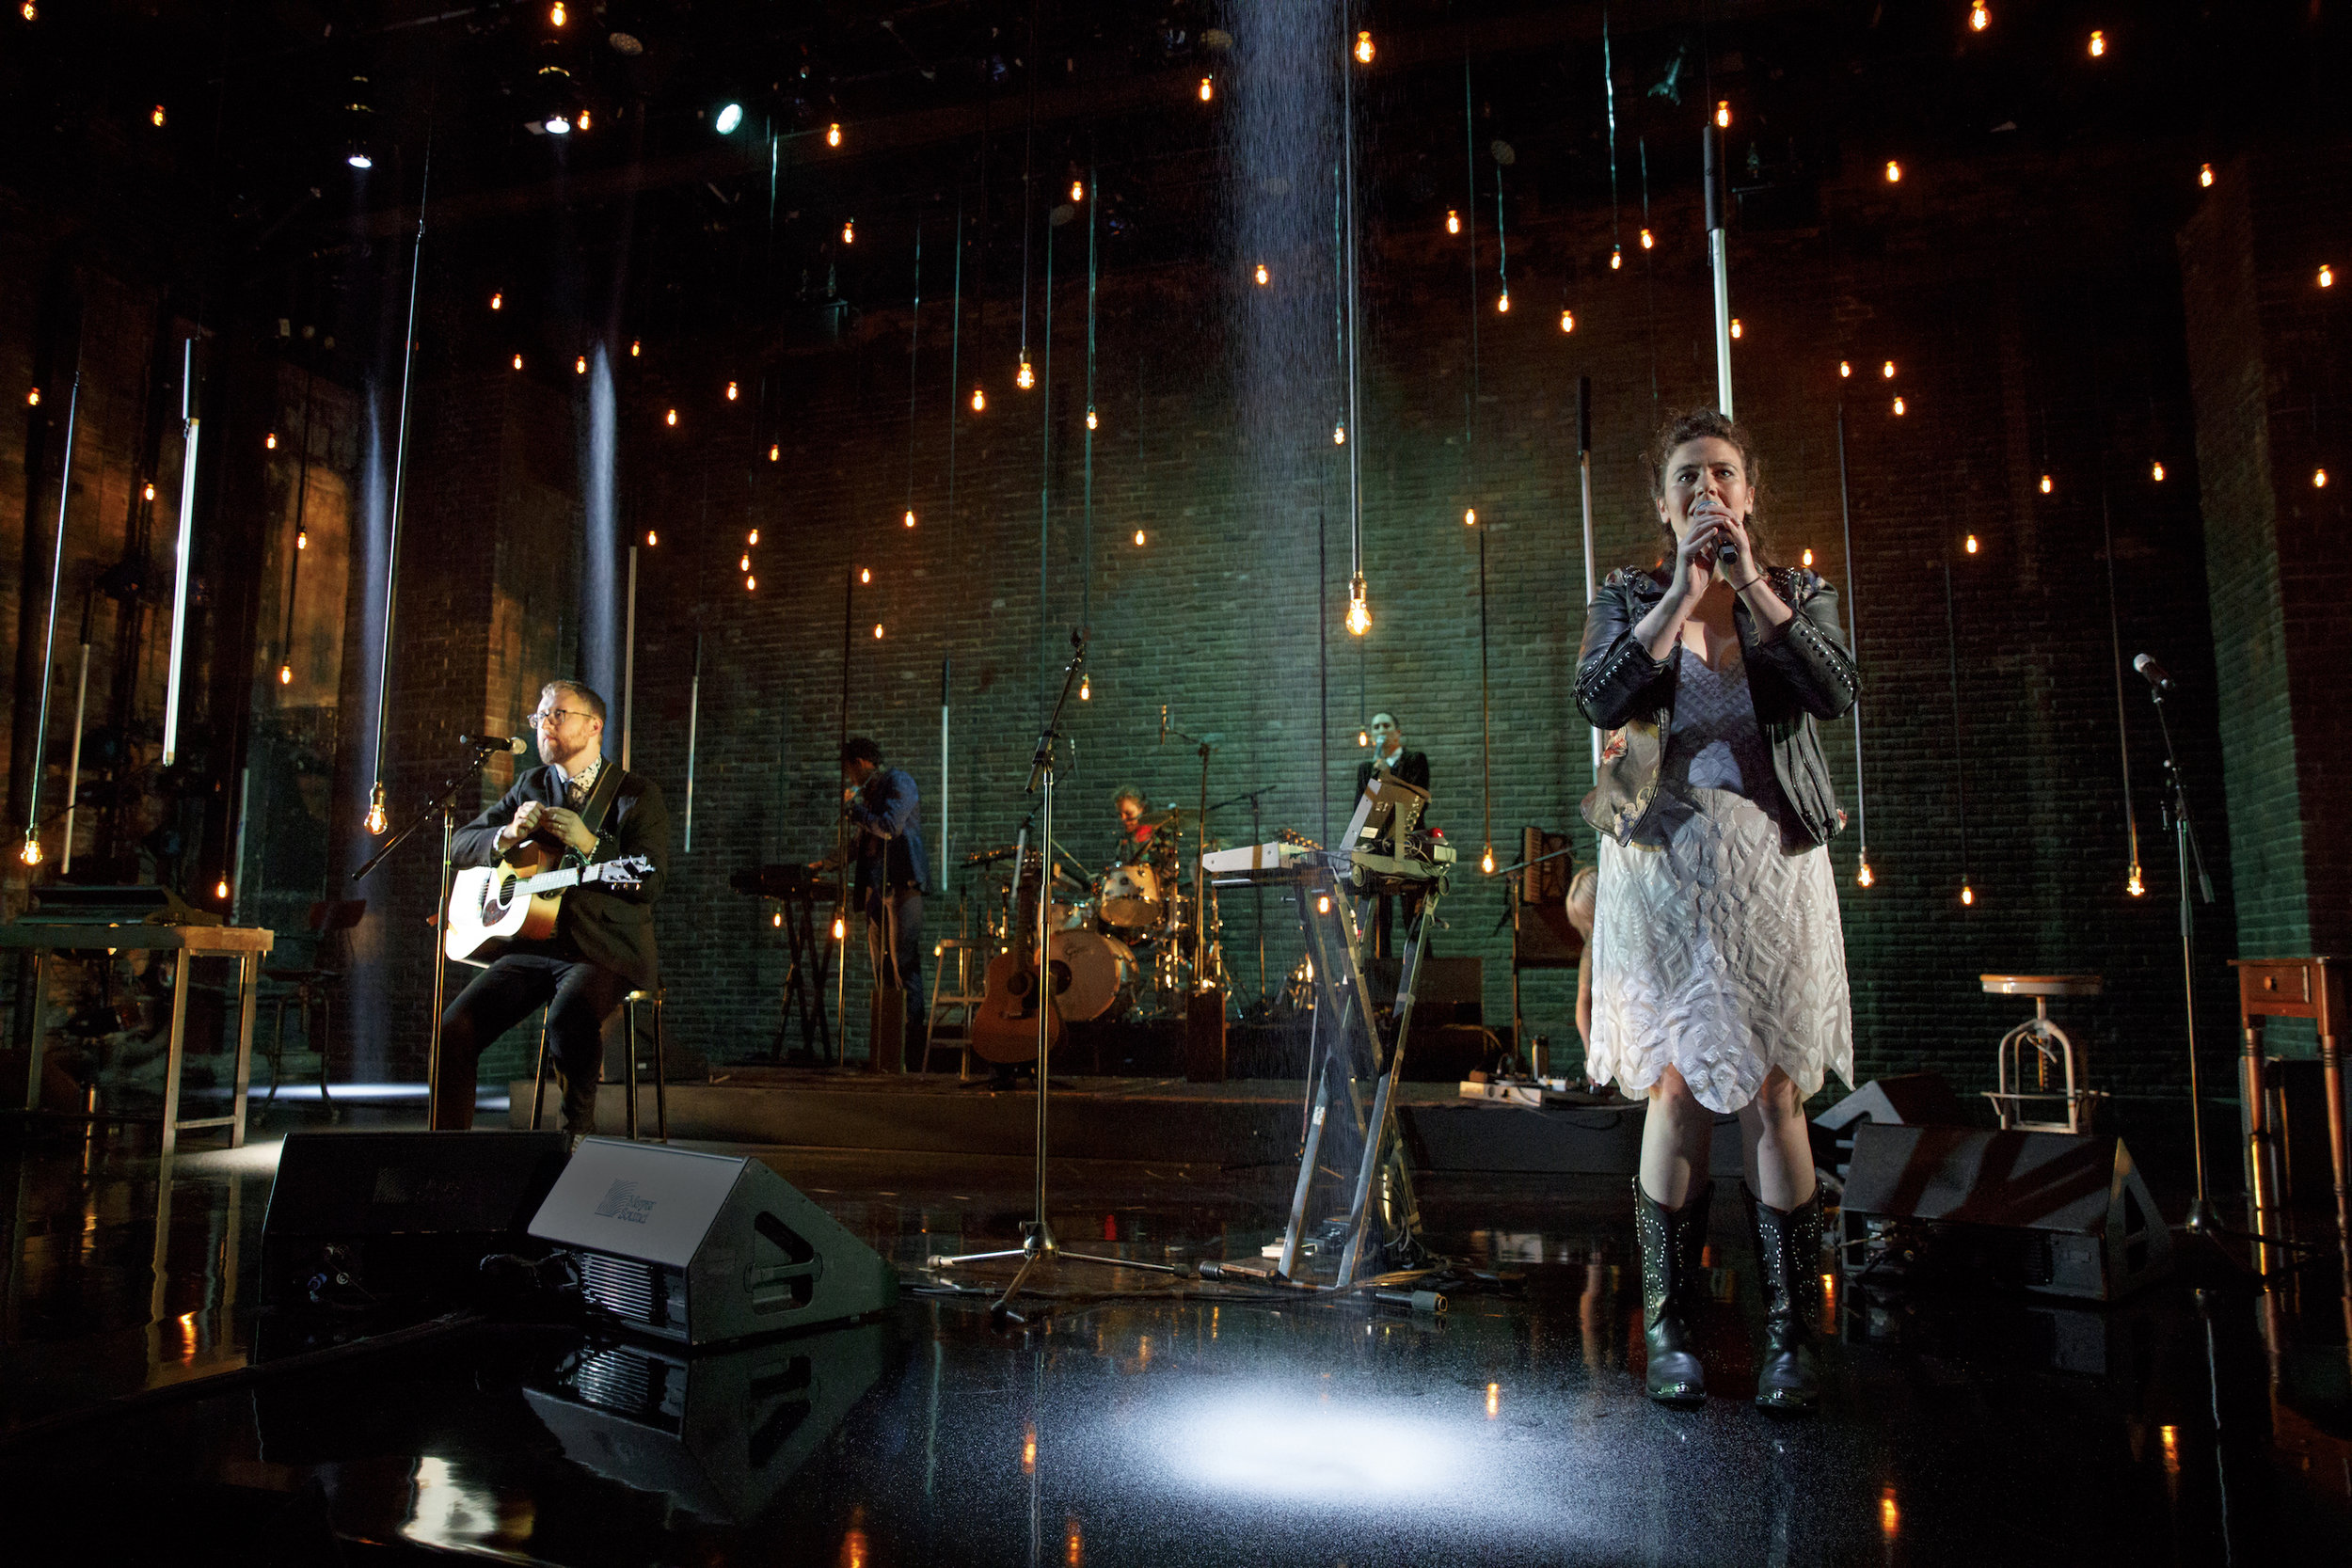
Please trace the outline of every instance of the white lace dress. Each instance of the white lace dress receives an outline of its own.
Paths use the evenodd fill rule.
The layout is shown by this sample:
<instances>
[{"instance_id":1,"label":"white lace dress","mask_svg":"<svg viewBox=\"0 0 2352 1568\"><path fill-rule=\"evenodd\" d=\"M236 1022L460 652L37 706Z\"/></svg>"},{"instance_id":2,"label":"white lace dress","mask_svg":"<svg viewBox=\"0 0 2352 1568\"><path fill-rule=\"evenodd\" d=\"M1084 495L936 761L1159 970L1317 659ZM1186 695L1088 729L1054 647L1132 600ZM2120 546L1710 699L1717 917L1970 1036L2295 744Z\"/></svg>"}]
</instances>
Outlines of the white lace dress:
<instances>
[{"instance_id":1,"label":"white lace dress","mask_svg":"<svg viewBox=\"0 0 2352 1568\"><path fill-rule=\"evenodd\" d=\"M1785 851L1779 821L1787 815L1736 649L1728 668L1717 673L1686 650L1679 659L1676 701L1656 801L1634 845L1600 836L1594 943L1593 1019L1587 1074L1639 1098L1673 1065L1703 1105L1723 1115L1751 1102L1772 1068L1780 1067L1805 1097L1819 1091L1831 1069L1851 1086L1851 1017L1839 909L1827 852L1796 832L1801 850Z\"/></svg>"}]
</instances>

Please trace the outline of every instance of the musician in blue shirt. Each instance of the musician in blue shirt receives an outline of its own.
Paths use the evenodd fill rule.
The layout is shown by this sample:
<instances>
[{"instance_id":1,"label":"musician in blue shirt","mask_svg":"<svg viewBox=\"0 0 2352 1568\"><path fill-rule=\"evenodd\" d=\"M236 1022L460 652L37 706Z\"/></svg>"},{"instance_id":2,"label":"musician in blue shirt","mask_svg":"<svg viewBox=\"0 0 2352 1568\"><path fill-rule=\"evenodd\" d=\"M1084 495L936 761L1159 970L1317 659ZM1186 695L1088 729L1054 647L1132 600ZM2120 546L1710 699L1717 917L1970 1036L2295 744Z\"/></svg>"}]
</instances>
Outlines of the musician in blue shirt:
<instances>
[{"instance_id":1,"label":"musician in blue shirt","mask_svg":"<svg viewBox=\"0 0 2352 1568\"><path fill-rule=\"evenodd\" d=\"M919 797L914 779L906 770L883 767L880 748L871 738L857 736L846 741L841 752L844 813L851 828L850 863L854 868L855 903L866 916L867 943L878 984L901 986L908 993L907 1039L911 1051L919 1051L921 1010L922 896L926 887L926 853L919 822Z\"/></svg>"}]
</instances>

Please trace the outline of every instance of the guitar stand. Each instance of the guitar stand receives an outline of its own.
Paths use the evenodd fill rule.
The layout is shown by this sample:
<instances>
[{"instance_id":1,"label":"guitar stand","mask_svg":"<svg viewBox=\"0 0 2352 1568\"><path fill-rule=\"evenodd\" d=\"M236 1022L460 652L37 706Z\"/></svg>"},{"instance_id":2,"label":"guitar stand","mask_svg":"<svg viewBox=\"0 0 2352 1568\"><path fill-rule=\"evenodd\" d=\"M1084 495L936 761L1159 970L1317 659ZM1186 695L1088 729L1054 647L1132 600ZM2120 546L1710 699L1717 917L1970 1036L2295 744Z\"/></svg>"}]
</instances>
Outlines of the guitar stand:
<instances>
[{"instance_id":1,"label":"guitar stand","mask_svg":"<svg viewBox=\"0 0 2352 1568\"><path fill-rule=\"evenodd\" d=\"M1046 1173L1051 1079L1049 1066L1051 1029L1057 1012L1050 986L1041 982L1050 972L1049 914L1054 819L1055 750L1058 738L1058 719L1077 680L1085 657L1085 633L1073 632L1073 654L1065 670L1063 687L1038 741L1028 789L1041 794L1041 890L1037 902L1036 957L1041 982L1038 990L1037 1103L1034 1178L1034 1216L1022 1224L1020 1247L928 1258L925 1266L931 1271L950 1270L977 1263L1021 1259L1021 1266L991 1309L991 1322L999 1328L1025 1328L1041 1320L1042 1314L1024 1314L1013 1306L1040 1265L1052 1268L1064 1261L1176 1275L1184 1272L1172 1265L1064 1251L1054 1238L1047 1213ZM1016 879L1026 871L1025 847L1016 862Z\"/></svg>"}]
</instances>

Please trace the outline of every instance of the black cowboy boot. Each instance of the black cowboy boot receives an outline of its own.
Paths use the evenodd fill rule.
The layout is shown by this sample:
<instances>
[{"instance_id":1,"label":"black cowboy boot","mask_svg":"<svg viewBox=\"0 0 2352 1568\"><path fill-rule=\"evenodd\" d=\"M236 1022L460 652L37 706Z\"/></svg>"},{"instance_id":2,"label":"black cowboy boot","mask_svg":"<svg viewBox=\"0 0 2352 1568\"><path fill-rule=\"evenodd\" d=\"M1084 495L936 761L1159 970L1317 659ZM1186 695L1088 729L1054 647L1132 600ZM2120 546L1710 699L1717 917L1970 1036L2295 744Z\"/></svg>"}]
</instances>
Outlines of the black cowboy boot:
<instances>
[{"instance_id":1,"label":"black cowboy boot","mask_svg":"<svg viewBox=\"0 0 2352 1568\"><path fill-rule=\"evenodd\" d=\"M1698 1281L1712 1182L1694 1187L1679 1209L1668 1210L1647 1196L1637 1174L1634 1181L1637 1228L1642 1252L1647 1392L1655 1402L1676 1404L1696 1404L1705 1399L1704 1371L1693 1347L1692 1327L1701 1292Z\"/></svg>"},{"instance_id":2,"label":"black cowboy boot","mask_svg":"<svg viewBox=\"0 0 2352 1568\"><path fill-rule=\"evenodd\" d=\"M1756 1404L1762 1408L1797 1412L1814 1410L1819 1399L1819 1373L1810 1345L1812 1325L1820 1311L1822 1210L1819 1190L1795 1211L1779 1212L1745 1192L1756 1243L1766 1311L1765 1345L1759 1365Z\"/></svg>"}]
</instances>

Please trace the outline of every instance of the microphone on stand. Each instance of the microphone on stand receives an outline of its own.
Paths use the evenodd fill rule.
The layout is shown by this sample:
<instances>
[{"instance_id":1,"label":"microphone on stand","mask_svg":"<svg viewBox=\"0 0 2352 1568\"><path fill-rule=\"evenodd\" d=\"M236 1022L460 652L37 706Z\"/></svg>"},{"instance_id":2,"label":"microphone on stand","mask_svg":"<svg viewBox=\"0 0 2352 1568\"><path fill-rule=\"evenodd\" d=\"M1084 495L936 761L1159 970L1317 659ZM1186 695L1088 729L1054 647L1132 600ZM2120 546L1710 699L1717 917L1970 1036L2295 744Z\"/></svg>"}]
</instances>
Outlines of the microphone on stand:
<instances>
[{"instance_id":1,"label":"microphone on stand","mask_svg":"<svg viewBox=\"0 0 2352 1568\"><path fill-rule=\"evenodd\" d=\"M459 741L460 746L489 752L503 752L517 755L525 754L530 749L528 741L522 737L489 735L460 735Z\"/></svg>"},{"instance_id":2,"label":"microphone on stand","mask_svg":"<svg viewBox=\"0 0 2352 1568\"><path fill-rule=\"evenodd\" d=\"M2172 681L2161 664L2152 655L2141 653L2136 657L2133 662L2134 669L2144 676L2158 693L2169 693L2172 689Z\"/></svg>"}]
</instances>

